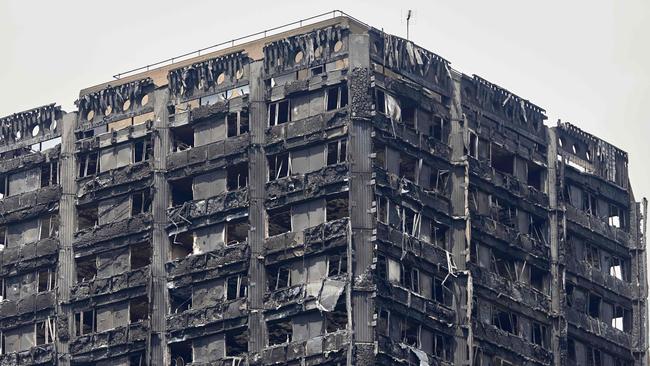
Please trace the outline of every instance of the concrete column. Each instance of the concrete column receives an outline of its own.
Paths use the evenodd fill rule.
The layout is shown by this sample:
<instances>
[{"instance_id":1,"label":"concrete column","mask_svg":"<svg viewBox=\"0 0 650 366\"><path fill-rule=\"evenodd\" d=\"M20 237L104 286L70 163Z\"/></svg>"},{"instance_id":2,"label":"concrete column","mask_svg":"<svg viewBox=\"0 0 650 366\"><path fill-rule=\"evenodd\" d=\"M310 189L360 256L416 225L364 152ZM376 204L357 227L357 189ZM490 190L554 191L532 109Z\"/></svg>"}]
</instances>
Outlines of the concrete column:
<instances>
[{"instance_id":1,"label":"concrete column","mask_svg":"<svg viewBox=\"0 0 650 366\"><path fill-rule=\"evenodd\" d=\"M59 206L60 225L59 230L59 246L57 276L57 313L58 318L57 325L56 350L59 357L58 365L70 365L69 347L68 343L72 334L72 315L68 306L70 298L70 289L75 283L75 265L73 247L73 241L76 224L76 211L75 202L77 190L76 178L77 174L75 152L75 137L74 132L77 120L77 113L69 113L64 115L61 122L62 132L60 167L60 179L62 194Z\"/></svg>"},{"instance_id":2,"label":"concrete column","mask_svg":"<svg viewBox=\"0 0 650 366\"><path fill-rule=\"evenodd\" d=\"M566 361L562 359L562 355L567 353L562 345L566 343L566 321L562 307L562 300L564 292L563 274L564 266L560 261L560 237L563 237L560 232L558 216L563 209L558 206L557 179L557 139L554 129L547 129L548 150L547 151L547 182L550 212L549 217L551 264L551 317L552 321L551 348L554 365L564 365Z\"/></svg>"},{"instance_id":3,"label":"concrete column","mask_svg":"<svg viewBox=\"0 0 650 366\"><path fill-rule=\"evenodd\" d=\"M167 105L169 101L169 92L167 88L154 91L154 194L152 208L153 215L152 260L150 268L151 274L151 292L150 304L151 312L150 365L169 365L169 356L167 351L166 332L166 317L169 306L165 265L169 258L169 239L165 229L167 222L167 210L170 200L169 195L170 190L165 176L167 161L167 155L170 151L170 138L168 126L169 119Z\"/></svg>"},{"instance_id":4,"label":"concrete column","mask_svg":"<svg viewBox=\"0 0 650 366\"><path fill-rule=\"evenodd\" d=\"M266 289L266 271L264 263L264 243L266 236L266 213L264 205L265 195L265 184L267 180L267 166L264 148L267 110L265 96L265 87L263 77L263 61L258 61L250 64L250 104L249 117L251 144L248 151L249 157L249 197L250 201L249 214L250 230L248 236L248 240L250 247L249 288L249 352L261 352L266 345L266 326L263 313L264 297Z\"/></svg>"},{"instance_id":5,"label":"concrete column","mask_svg":"<svg viewBox=\"0 0 650 366\"><path fill-rule=\"evenodd\" d=\"M467 157L464 152L466 138L468 131L462 108L461 91L461 75L453 71L451 80L452 88L452 98L450 107L451 131L449 140L451 151L452 172L451 177L451 215L454 219L450 232L451 236L451 254L458 271L464 271L468 268L466 264L469 253L468 249L471 239L471 224L469 216L468 196L469 182L469 173ZM472 361L472 316L471 312L472 292L472 279L468 271L464 275L458 276L453 282L454 302L452 306L456 311L458 323L455 329L455 347L453 359L454 365L465 365L468 359ZM467 332L462 328L466 326Z\"/></svg>"}]
</instances>

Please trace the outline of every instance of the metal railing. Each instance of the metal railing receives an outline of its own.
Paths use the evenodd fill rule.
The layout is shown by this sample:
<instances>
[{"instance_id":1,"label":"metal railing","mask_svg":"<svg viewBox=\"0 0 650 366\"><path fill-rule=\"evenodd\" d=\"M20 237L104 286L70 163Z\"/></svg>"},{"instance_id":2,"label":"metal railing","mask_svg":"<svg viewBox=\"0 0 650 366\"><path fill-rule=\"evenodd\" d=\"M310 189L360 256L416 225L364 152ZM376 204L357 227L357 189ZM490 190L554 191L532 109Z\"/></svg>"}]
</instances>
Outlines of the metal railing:
<instances>
[{"instance_id":1,"label":"metal railing","mask_svg":"<svg viewBox=\"0 0 650 366\"><path fill-rule=\"evenodd\" d=\"M148 71L153 67L157 67L167 65L171 65L177 62L182 61L199 56L207 51L211 52L260 39L286 31L321 21L339 16L345 16L369 27L366 23L362 22L340 10L335 10L316 15L293 22L237 38L197 50L140 67L113 75L114 79L119 79L125 76L139 72Z\"/></svg>"}]
</instances>

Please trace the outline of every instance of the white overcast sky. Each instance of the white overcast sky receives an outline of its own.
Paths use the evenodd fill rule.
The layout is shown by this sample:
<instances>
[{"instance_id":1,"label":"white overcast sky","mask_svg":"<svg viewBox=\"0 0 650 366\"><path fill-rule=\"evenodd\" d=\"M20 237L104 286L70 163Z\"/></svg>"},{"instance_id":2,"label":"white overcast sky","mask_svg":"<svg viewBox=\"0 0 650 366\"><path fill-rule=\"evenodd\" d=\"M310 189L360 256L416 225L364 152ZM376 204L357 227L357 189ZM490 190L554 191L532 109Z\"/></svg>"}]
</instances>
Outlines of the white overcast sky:
<instances>
[{"instance_id":1,"label":"white overcast sky","mask_svg":"<svg viewBox=\"0 0 650 366\"><path fill-rule=\"evenodd\" d=\"M558 118L571 122L629 152L631 177L637 200L650 194L650 142L649 116L646 107L650 107L650 1L644 0L558 0L536 1L508 0L476 1L393 1L315 2L311 4L305 1L103 1L48 1L0 0L0 82L0 117L54 101L70 112L80 89L109 80L115 73L330 10L334 6L367 23L390 33L405 36L404 16L408 9L414 9L415 17L411 27L411 40L449 60L454 68L467 74L477 74L546 109L549 125L554 125Z\"/></svg>"}]
</instances>

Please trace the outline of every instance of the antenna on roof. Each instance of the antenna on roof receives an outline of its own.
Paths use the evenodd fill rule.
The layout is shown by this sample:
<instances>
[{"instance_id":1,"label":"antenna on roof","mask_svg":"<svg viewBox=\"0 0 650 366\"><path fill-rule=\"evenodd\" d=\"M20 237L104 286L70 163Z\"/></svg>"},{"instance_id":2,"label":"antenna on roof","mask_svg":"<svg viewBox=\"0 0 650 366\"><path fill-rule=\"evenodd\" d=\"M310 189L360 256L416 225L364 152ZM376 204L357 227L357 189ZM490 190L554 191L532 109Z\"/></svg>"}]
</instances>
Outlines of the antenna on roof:
<instances>
[{"instance_id":1,"label":"antenna on roof","mask_svg":"<svg viewBox=\"0 0 650 366\"><path fill-rule=\"evenodd\" d=\"M406 20L406 39L409 40L409 30L410 20L412 15L412 11L409 9L407 13Z\"/></svg>"}]
</instances>

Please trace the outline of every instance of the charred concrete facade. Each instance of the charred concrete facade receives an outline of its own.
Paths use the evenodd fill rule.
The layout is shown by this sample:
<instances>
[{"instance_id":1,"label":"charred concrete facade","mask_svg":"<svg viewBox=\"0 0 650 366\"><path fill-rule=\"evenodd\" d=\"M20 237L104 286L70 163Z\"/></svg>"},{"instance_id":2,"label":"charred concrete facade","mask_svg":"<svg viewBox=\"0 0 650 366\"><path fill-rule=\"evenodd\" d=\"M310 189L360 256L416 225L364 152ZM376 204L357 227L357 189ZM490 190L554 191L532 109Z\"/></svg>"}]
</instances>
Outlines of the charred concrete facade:
<instances>
[{"instance_id":1,"label":"charred concrete facade","mask_svg":"<svg viewBox=\"0 0 650 366\"><path fill-rule=\"evenodd\" d=\"M1 365L317 365L548 365L647 366L645 223L647 202L637 203L628 180L626 153L566 122L547 128L545 110L482 78L457 72L445 59L406 40L342 16L82 90L74 113L49 105L0 119L0 220L2 301L0 305Z\"/></svg>"}]
</instances>

